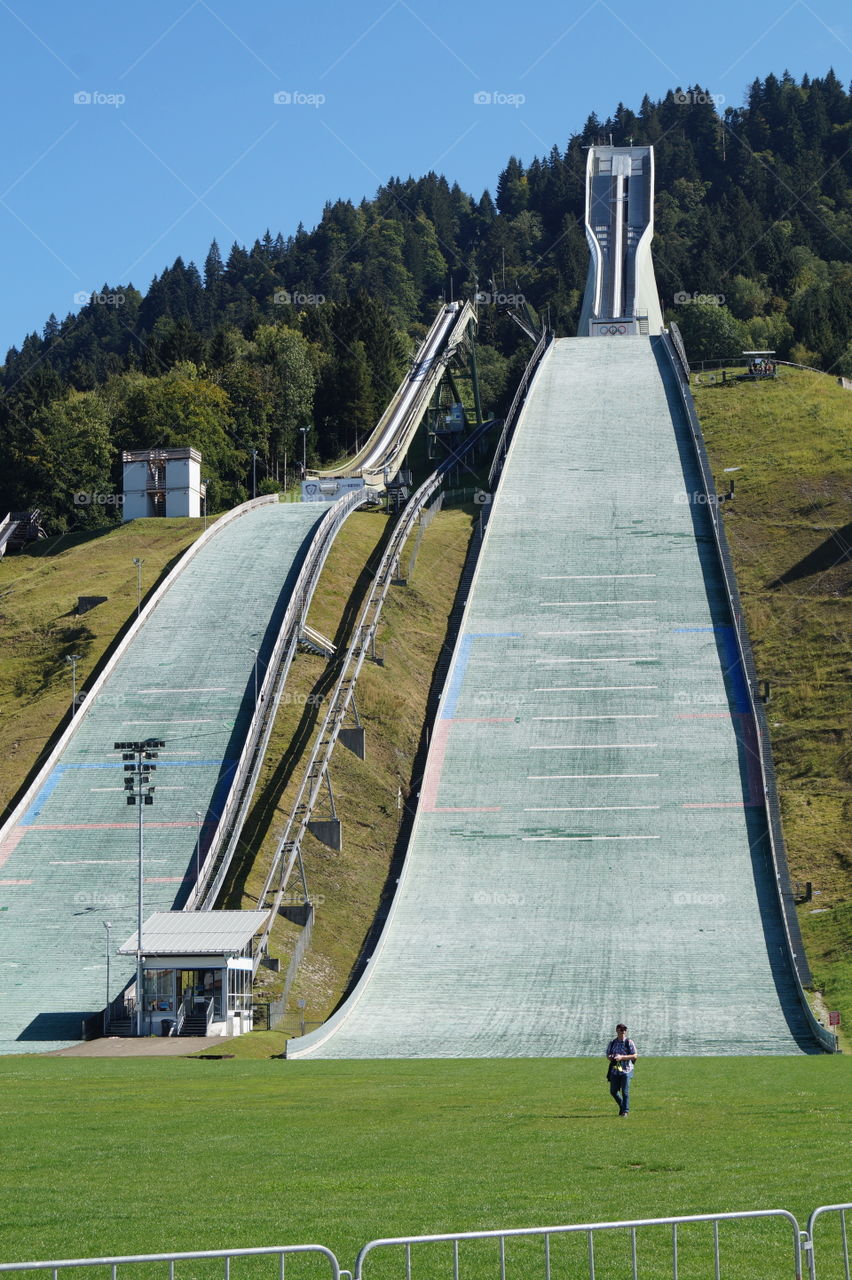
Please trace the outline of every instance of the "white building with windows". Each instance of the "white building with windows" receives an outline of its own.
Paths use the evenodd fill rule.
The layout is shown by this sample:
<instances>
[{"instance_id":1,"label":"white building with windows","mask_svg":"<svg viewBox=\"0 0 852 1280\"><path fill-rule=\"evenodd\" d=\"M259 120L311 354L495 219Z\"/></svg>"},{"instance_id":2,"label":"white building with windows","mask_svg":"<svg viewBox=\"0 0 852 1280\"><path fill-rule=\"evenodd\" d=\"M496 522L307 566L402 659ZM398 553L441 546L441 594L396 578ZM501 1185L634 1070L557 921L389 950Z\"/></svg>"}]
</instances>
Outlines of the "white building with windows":
<instances>
[{"instance_id":1,"label":"white building with windows","mask_svg":"<svg viewBox=\"0 0 852 1280\"><path fill-rule=\"evenodd\" d=\"M267 911L156 912L144 923L142 928L143 1014L142 1035L239 1035L252 1029L252 988L254 940L269 915ZM137 933L118 949L118 955L137 956Z\"/></svg>"}]
</instances>

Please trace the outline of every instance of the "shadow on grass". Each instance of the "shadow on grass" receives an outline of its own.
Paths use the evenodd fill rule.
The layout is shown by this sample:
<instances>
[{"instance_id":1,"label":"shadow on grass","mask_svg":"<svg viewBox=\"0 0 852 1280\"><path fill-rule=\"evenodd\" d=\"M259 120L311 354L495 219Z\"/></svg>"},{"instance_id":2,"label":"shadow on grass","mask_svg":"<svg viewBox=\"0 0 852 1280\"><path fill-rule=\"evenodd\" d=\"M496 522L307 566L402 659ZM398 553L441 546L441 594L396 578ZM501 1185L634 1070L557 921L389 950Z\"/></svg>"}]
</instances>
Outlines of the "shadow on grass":
<instances>
[{"instance_id":1,"label":"shadow on grass","mask_svg":"<svg viewBox=\"0 0 852 1280\"><path fill-rule=\"evenodd\" d=\"M777 589L813 575L826 572L852 559L852 520L841 529L835 531L816 548L784 573L768 584L769 589Z\"/></svg>"}]
</instances>

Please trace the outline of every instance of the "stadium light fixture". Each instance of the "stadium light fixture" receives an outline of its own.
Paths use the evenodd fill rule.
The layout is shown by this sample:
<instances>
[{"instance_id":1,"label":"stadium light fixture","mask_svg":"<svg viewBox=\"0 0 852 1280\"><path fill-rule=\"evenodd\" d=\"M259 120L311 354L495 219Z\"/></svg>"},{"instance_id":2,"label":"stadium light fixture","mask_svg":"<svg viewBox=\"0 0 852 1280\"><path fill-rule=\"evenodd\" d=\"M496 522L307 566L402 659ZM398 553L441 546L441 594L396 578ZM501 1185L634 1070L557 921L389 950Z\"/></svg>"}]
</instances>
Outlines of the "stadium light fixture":
<instances>
[{"instance_id":1,"label":"stadium light fixture","mask_svg":"<svg viewBox=\"0 0 852 1280\"><path fill-rule=\"evenodd\" d=\"M136 1034L142 1036L144 1019L142 970L143 940L144 844L144 806L153 805L155 788L151 775L156 771L157 765L149 762L157 759L159 750L166 746L163 740L150 738L140 741L114 742L114 749L122 754L124 778L123 782L127 805L136 806L138 813L138 855L136 981Z\"/></svg>"}]
</instances>

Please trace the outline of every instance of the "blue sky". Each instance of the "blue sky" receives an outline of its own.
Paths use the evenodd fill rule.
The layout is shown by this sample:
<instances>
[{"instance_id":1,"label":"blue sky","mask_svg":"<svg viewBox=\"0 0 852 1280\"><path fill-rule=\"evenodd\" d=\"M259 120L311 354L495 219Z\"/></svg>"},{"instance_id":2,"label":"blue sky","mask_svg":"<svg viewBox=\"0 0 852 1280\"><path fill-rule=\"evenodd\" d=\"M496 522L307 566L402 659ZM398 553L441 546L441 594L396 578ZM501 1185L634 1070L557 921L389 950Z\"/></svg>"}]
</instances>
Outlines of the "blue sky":
<instances>
[{"instance_id":1,"label":"blue sky","mask_svg":"<svg viewBox=\"0 0 852 1280\"><path fill-rule=\"evenodd\" d=\"M201 264L214 236L226 255L231 243L316 223L327 200L370 196L387 177L440 171L475 195L490 187L511 153L527 160L566 140L593 110L603 118L621 101L636 110L645 92L655 99L677 85L700 84L738 106L749 82L770 72L821 75L831 66L847 86L852 76L852 9L833 0L752 0L747 6L727 0L699 7L669 0L639 6L618 0L511 2L504 0L331 0L296 4L272 0L146 0L142 5L105 0L0 0L0 107L5 126L0 165L0 248L4 286L0 294L0 354L55 313L64 318L79 292L131 282L144 292L153 276L180 255Z\"/></svg>"}]
</instances>

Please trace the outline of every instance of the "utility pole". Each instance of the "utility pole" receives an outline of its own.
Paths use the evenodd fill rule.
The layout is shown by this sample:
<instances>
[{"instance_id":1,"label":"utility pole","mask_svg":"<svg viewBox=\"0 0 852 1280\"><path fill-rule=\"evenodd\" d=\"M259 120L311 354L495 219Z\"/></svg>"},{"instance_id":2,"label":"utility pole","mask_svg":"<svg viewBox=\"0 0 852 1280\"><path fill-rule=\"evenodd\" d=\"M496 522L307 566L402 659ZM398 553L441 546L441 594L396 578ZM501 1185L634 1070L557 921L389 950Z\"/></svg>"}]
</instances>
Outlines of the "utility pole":
<instances>
[{"instance_id":1,"label":"utility pole","mask_svg":"<svg viewBox=\"0 0 852 1280\"><path fill-rule=\"evenodd\" d=\"M200 879L200 851L202 811L195 811L197 832L196 853L196 893L197 895Z\"/></svg>"},{"instance_id":2,"label":"utility pole","mask_svg":"<svg viewBox=\"0 0 852 1280\"><path fill-rule=\"evenodd\" d=\"M144 560L134 556L132 563L137 567L137 619L139 618L141 606L141 581L142 575L141 571Z\"/></svg>"},{"instance_id":3,"label":"utility pole","mask_svg":"<svg viewBox=\"0 0 852 1280\"><path fill-rule=\"evenodd\" d=\"M165 747L165 741L150 738L142 741L116 742L113 749L121 752L124 765L124 787L127 805L136 805L138 812L138 866L137 913L136 1032L139 1037L143 1034L143 992L142 969L143 945L143 897L144 873L143 806L153 804L155 787L151 783L151 776L157 766L149 762L158 758L158 749Z\"/></svg>"},{"instance_id":4,"label":"utility pole","mask_svg":"<svg viewBox=\"0 0 852 1280\"><path fill-rule=\"evenodd\" d=\"M76 672L77 664L81 657L75 653L66 657L66 662L71 665L72 681L71 716L72 720L76 713Z\"/></svg>"},{"instance_id":5,"label":"utility pole","mask_svg":"<svg viewBox=\"0 0 852 1280\"><path fill-rule=\"evenodd\" d=\"M253 647L249 650L254 654L253 674L254 672L254 706L256 711L258 699L258 672L259 650Z\"/></svg>"},{"instance_id":6,"label":"utility pole","mask_svg":"<svg viewBox=\"0 0 852 1280\"><path fill-rule=\"evenodd\" d=\"M105 921L104 926L106 930L106 1003L104 1019L104 1032L108 1030L110 1023L110 969L111 947L111 922Z\"/></svg>"}]
</instances>

